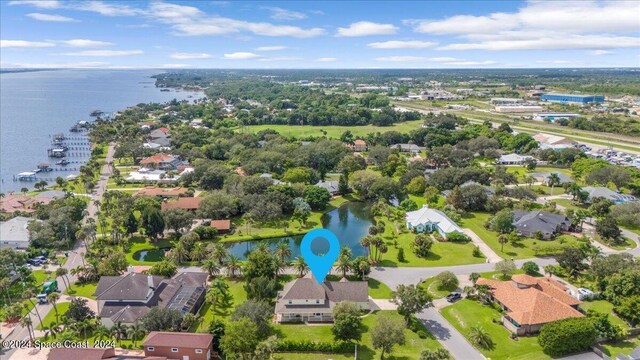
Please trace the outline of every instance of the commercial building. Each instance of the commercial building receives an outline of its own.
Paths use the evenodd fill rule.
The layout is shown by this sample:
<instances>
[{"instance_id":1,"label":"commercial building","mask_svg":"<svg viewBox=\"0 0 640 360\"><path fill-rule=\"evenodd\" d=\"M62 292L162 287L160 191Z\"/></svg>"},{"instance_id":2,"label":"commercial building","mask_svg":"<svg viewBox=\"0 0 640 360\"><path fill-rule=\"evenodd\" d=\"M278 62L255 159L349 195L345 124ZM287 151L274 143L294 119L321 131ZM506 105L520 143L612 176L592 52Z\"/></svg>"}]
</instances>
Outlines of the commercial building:
<instances>
[{"instance_id":1,"label":"commercial building","mask_svg":"<svg viewBox=\"0 0 640 360\"><path fill-rule=\"evenodd\" d=\"M546 101L560 103L577 104L602 103L606 100L603 95L589 95L569 94L547 93L540 97L541 100Z\"/></svg>"},{"instance_id":2,"label":"commercial building","mask_svg":"<svg viewBox=\"0 0 640 360\"><path fill-rule=\"evenodd\" d=\"M532 136L539 144L540 148L545 149L550 148L555 150L559 150L567 148L572 148L576 146L577 142L567 138L560 136L549 134L542 133L538 133Z\"/></svg>"},{"instance_id":3,"label":"commercial building","mask_svg":"<svg viewBox=\"0 0 640 360\"><path fill-rule=\"evenodd\" d=\"M491 98L489 102L493 105L513 105L524 104L527 102L523 99L519 98Z\"/></svg>"}]
</instances>

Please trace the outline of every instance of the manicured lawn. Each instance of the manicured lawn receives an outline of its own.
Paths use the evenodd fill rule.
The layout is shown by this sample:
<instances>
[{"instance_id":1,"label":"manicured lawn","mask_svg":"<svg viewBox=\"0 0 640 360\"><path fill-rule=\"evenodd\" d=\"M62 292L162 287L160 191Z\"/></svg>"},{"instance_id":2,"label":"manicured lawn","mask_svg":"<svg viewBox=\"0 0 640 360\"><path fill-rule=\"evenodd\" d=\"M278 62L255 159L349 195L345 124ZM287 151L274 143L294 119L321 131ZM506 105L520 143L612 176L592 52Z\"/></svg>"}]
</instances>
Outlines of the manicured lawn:
<instances>
[{"instance_id":1,"label":"manicured lawn","mask_svg":"<svg viewBox=\"0 0 640 360\"><path fill-rule=\"evenodd\" d=\"M229 286L229 292L230 296L224 304L218 304L215 308L215 312L211 303L207 302L206 301L200 311L201 318L194 325L190 330L197 332L207 332L210 323L215 319L224 319L230 316L236 306L246 301L247 297L246 291L244 289L244 282L240 281L225 279L225 280Z\"/></svg>"},{"instance_id":2,"label":"manicured lawn","mask_svg":"<svg viewBox=\"0 0 640 360\"><path fill-rule=\"evenodd\" d=\"M369 296L375 299L390 299L392 296L392 290L388 286L381 282L375 279L369 278L368 281Z\"/></svg>"},{"instance_id":3,"label":"manicured lawn","mask_svg":"<svg viewBox=\"0 0 640 360\"><path fill-rule=\"evenodd\" d=\"M48 274L43 270L34 270L32 273L35 279L34 283L38 289L39 291L41 286L45 281L52 279L53 277L52 275Z\"/></svg>"},{"instance_id":4,"label":"manicured lawn","mask_svg":"<svg viewBox=\"0 0 640 360\"><path fill-rule=\"evenodd\" d=\"M333 342L333 337L331 330L331 325L324 325L310 326L302 324L277 324L274 327L277 334L282 337L292 339L309 339L319 341ZM422 339L415 333L407 329L405 331L405 345L395 345L388 358L401 359L418 359L421 352L426 349L436 349L442 347L433 336L429 335L426 339ZM402 318L396 311L378 311L363 318L363 326L364 330L361 343L358 347L358 359L379 359L380 353L373 348L371 339L370 330L376 325L378 317L384 316ZM345 354L342 356L335 356L332 354L317 355L310 357L305 354L299 353L284 353L278 355L285 359L340 359L353 358L353 354Z\"/></svg>"},{"instance_id":5,"label":"manicured lawn","mask_svg":"<svg viewBox=\"0 0 640 360\"><path fill-rule=\"evenodd\" d=\"M614 305L606 300L598 300L594 301L585 301L579 306L585 311L589 310L593 310L599 313L608 314L610 320L612 324L621 326L625 329L629 329L629 325L615 314L613 310Z\"/></svg>"},{"instance_id":6,"label":"manicured lawn","mask_svg":"<svg viewBox=\"0 0 640 360\"><path fill-rule=\"evenodd\" d=\"M496 359L547 359L550 357L543 353L536 336L520 337L517 341L510 338L510 332L500 324L493 323L492 320L501 318L501 314L493 308L468 299L464 299L442 309L442 315L458 330L466 337L469 338L470 328L474 326L482 326L489 334L494 343L494 347L491 350L479 349L487 358Z\"/></svg>"},{"instance_id":7,"label":"manicured lawn","mask_svg":"<svg viewBox=\"0 0 640 360\"><path fill-rule=\"evenodd\" d=\"M435 241L428 256L424 258L417 257L413 252L411 248L411 244L415 236L413 233L405 233L395 236L387 233L391 232L387 224L387 229L383 237L388 247L388 251L382 258L381 266L392 267L426 267L449 266L479 263L485 262L484 257L473 257L473 251L475 247L471 242L467 243L463 243L441 242ZM400 262L396 259L400 248L404 249L405 262ZM394 240L397 240L398 247L395 247Z\"/></svg>"},{"instance_id":8,"label":"manicured lawn","mask_svg":"<svg viewBox=\"0 0 640 360\"><path fill-rule=\"evenodd\" d=\"M255 223L248 227L244 224L242 219L238 218L232 219L233 226L235 229L235 233L228 235L223 235L220 239L224 242L229 242L255 240L284 237L299 235L304 235L312 229L322 227L321 217L324 213L332 210L346 203L350 199L340 196L332 199L326 209L322 211L316 211L312 212L304 227L300 227L299 223L283 217L282 221L276 221L265 223ZM289 222L285 231L284 222Z\"/></svg>"},{"instance_id":9,"label":"manicured lawn","mask_svg":"<svg viewBox=\"0 0 640 360\"><path fill-rule=\"evenodd\" d=\"M56 322L56 313L53 308L48 314L40 314L43 318L43 326L47 327ZM68 310L71 303L69 302L57 302L56 306L58 310L58 320L61 320L64 315ZM37 325L37 329L42 330L39 323Z\"/></svg>"},{"instance_id":10,"label":"manicured lawn","mask_svg":"<svg viewBox=\"0 0 640 360\"><path fill-rule=\"evenodd\" d=\"M403 133L407 133L412 130L420 128L424 121L422 120L414 120L395 124L391 126L385 126L385 127L369 125L363 126L313 126L309 125L301 126L279 125L256 125L246 127L251 131L255 133L267 129L275 130L283 136L290 137L304 138L313 136L318 137L326 136L330 138L339 138L341 134L348 130L355 136L363 136L370 133L380 132L395 131Z\"/></svg>"},{"instance_id":11,"label":"manicured lawn","mask_svg":"<svg viewBox=\"0 0 640 360\"><path fill-rule=\"evenodd\" d=\"M448 289L444 288L440 288L440 283L436 277L431 277L420 284L420 287L427 291L434 299L439 299L444 297L451 292L456 290L456 288Z\"/></svg>"},{"instance_id":12,"label":"manicured lawn","mask_svg":"<svg viewBox=\"0 0 640 360\"><path fill-rule=\"evenodd\" d=\"M488 279L491 279L503 281L507 281L511 279L511 275L505 278L500 272L496 271L492 271L490 272L486 272L480 273L480 277ZM521 274L525 274L524 270L520 269L517 269L512 275Z\"/></svg>"},{"instance_id":13,"label":"manicured lawn","mask_svg":"<svg viewBox=\"0 0 640 360\"><path fill-rule=\"evenodd\" d=\"M557 205L562 206L568 209L578 210L579 209L586 209L589 207L574 204L570 199L554 199L549 201L554 201Z\"/></svg>"},{"instance_id":14,"label":"manicured lawn","mask_svg":"<svg viewBox=\"0 0 640 360\"><path fill-rule=\"evenodd\" d=\"M613 245L608 242L604 241L601 237L596 234L596 236L594 236L594 240L610 248L617 250L623 250L632 249L637 247L637 243L634 241L630 239L625 237L622 239L625 241L619 244Z\"/></svg>"},{"instance_id":15,"label":"manicured lawn","mask_svg":"<svg viewBox=\"0 0 640 360\"><path fill-rule=\"evenodd\" d=\"M498 254L506 258L523 259L555 254L561 252L564 247L578 245L579 240L573 236L567 235L561 235L552 240L540 240L529 238L523 238L518 244L504 243L504 251L501 250L502 246L498 240L498 233L485 228L484 224L494 216L492 214L475 212L465 214L462 218L459 224L463 227L468 228L475 232L480 238Z\"/></svg>"},{"instance_id":16,"label":"manicured lawn","mask_svg":"<svg viewBox=\"0 0 640 360\"><path fill-rule=\"evenodd\" d=\"M604 344L604 353L610 357L610 358L615 359L618 354L629 355L636 347L640 346L640 337L634 337L636 338L631 338L621 342Z\"/></svg>"},{"instance_id":17,"label":"manicured lawn","mask_svg":"<svg viewBox=\"0 0 640 360\"><path fill-rule=\"evenodd\" d=\"M71 288L66 290L64 294L71 295L81 297L87 297L85 298L96 299L93 295L97 287L97 283L90 283L80 284L76 283L71 286Z\"/></svg>"},{"instance_id":18,"label":"manicured lawn","mask_svg":"<svg viewBox=\"0 0 640 360\"><path fill-rule=\"evenodd\" d=\"M169 247L173 247L173 242L165 239L158 241L153 243L149 242L148 238L141 236L134 236L129 243L129 248L126 254L127 262L131 265L153 265L160 259L153 259L156 261L142 261L134 259L133 255L139 251L148 250L155 250L160 248Z\"/></svg>"}]
</instances>

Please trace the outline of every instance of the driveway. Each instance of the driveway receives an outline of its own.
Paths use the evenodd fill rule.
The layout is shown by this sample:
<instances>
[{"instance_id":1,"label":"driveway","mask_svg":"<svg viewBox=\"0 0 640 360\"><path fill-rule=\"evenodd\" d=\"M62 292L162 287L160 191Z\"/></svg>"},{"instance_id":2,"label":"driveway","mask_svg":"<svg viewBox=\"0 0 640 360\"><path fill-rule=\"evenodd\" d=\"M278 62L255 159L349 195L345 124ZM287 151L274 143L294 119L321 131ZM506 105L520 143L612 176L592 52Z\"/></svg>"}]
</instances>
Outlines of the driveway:
<instances>
[{"instance_id":1,"label":"driveway","mask_svg":"<svg viewBox=\"0 0 640 360\"><path fill-rule=\"evenodd\" d=\"M474 233L471 229L466 228L462 231L470 237L474 245L478 246L481 251L486 257L489 263L495 263L499 262L503 260L503 258L496 254L478 235Z\"/></svg>"},{"instance_id":2,"label":"driveway","mask_svg":"<svg viewBox=\"0 0 640 360\"><path fill-rule=\"evenodd\" d=\"M477 350L441 315L437 309L430 308L416 315L417 317L430 333L434 335L443 346L450 352L454 359L465 360L482 360L486 358Z\"/></svg>"}]
</instances>

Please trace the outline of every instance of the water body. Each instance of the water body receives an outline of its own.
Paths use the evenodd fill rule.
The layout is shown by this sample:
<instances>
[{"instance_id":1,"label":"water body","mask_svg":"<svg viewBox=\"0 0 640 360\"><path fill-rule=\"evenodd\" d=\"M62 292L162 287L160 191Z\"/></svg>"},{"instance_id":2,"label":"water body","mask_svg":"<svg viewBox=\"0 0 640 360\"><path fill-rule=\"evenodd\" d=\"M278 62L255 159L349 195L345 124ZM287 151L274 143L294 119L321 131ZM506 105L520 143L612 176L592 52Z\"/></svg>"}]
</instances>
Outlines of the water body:
<instances>
[{"instance_id":1,"label":"water body","mask_svg":"<svg viewBox=\"0 0 640 360\"><path fill-rule=\"evenodd\" d=\"M18 173L33 170L39 162L54 164L54 159L48 158L46 150L51 147L51 135L58 133L67 133L70 127L81 120L91 120L90 113L97 109L108 113L119 111L139 103L166 102L175 99L180 100L201 98L204 94L184 91L162 91L154 86L155 80L151 76L161 71L155 70L118 71L114 70L57 70L0 74L0 191L6 193L10 191L18 191L23 187L32 188L34 182L13 182L13 176ZM46 178L64 177L75 172L69 171L54 171L38 175ZM68 159L81 161L85 157L77 156ZM72 163L68 168L80 168ZM84 154L83 150L78 150L77 154Z\"/></svg>"},{"instance_id":2,"label":"water body","mask_svg":"<svg viewBox=\"0 0 640 360\"><path fill-rule=\"evenodd\" d=\"M368 229L372 224L372 217L370 213L370 205L365 203L357 202L344 204L344 205L325 214L322 218L323 228L328 229L336 235L340 242L341 246L347 246L351 248L354 257L364 255L366 255L366 250L359 243L360 239L368 234ZM292 259L300 255L300 244L303 236L295 236L263 240L259 242L267 241L272 249L275 249L276 245L281 242L287 242L292 250ZM258 241L247 241L235 243L229 247L229 253L235 255L245 260L247 253L257 246ZM328 243L325 241L314 241L312 244L312 251L317 254L322 254L328 252Z\"/></svg>"}]
</instances>

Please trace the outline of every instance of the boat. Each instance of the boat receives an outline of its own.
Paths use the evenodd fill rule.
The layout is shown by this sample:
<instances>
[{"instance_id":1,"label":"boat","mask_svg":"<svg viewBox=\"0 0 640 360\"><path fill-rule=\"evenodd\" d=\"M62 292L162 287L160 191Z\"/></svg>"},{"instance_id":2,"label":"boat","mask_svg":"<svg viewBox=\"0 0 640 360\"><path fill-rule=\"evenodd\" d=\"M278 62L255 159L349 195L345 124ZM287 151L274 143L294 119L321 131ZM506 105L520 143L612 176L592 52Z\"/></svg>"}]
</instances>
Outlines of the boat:
<instances>
[{"instance_id":1,"label":"boat","mask_svg":"<svg viewBox=\"0 0 640 360\"><path fill-rule=\"evenodd\" d=\"M53 171L53 170L48 163L41 163L37 165L38 172L49 172Z\"/></svg>"},{"instance_id":2,"label":"boat","mask_svg":"<svg viewBox=\"0 0 640 360\"><path fill-rule=\"evenodd\" d=\"M17 179L20 181L33 181L37 180L36 173L34 172L24 172L17 174Z\"/></svg>"},{"instance_id":3,"label":"boat","mask_svg":"<svg viewBox=\"0 0 640 360\"><path fill-rule=\"evenodd\" d=\"M170 89L163 89L159 90L162 92L170 92Z\"/></svg>"},{"instance_id":4,"label":"boat","mask_svg":"<svg viewBox=\"0 0 640 360\"><path fill-rule=\"evenodd\" d=\"M97 117L101 115L102 113L103 115L103 111L99 110L95 110L90 113L90 116L95 117Z\"/></svg>"},{"instance_id":5,"label":"boat","mask_svg":"<svg viewBox=\"0 0 640 360\"><path fill-rule=\"evenodd\" d=\"M56 165L58 165L65 166L69 164L69 161L65 160L67 159L63 159L58 161L57 160Z\"/></svg>"}]
</instances>

